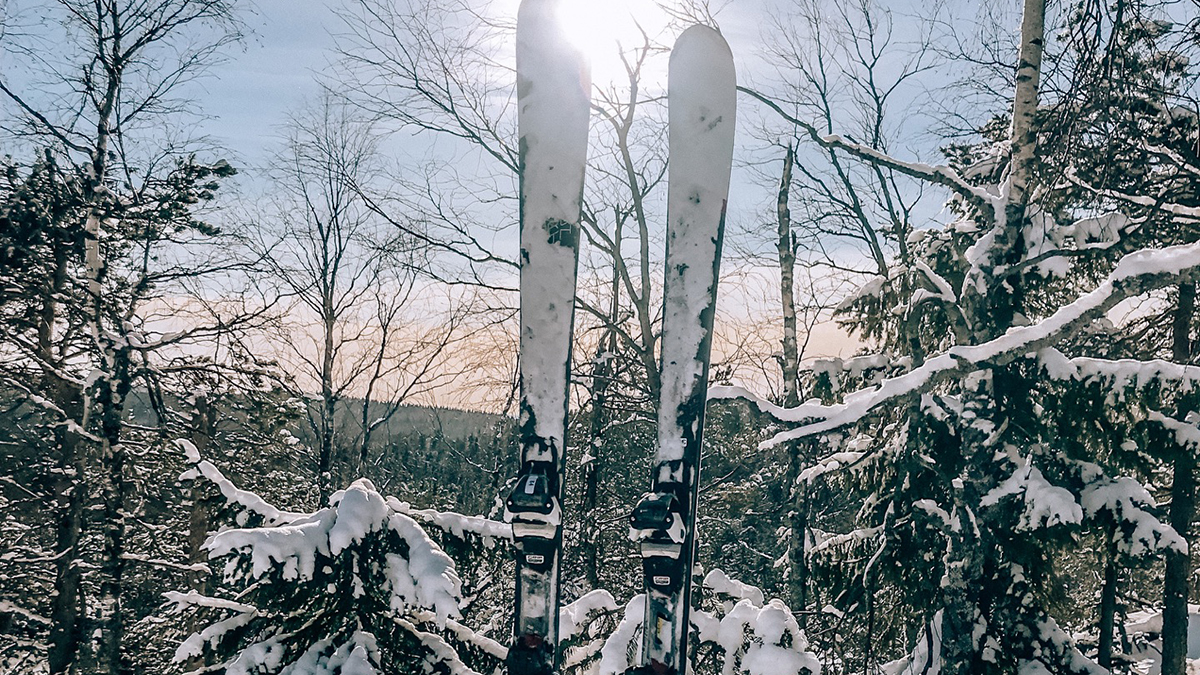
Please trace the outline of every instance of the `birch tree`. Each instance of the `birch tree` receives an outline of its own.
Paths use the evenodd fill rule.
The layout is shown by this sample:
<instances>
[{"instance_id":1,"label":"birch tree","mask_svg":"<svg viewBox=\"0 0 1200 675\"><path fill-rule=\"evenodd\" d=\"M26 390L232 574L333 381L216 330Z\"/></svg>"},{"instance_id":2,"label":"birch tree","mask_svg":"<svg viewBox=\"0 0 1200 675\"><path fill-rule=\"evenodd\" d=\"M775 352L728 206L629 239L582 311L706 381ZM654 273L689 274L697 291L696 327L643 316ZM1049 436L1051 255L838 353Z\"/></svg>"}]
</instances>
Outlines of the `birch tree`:
<instances>
[{"instance_id":1,"label":"birch tree","mask_svg":"<svg viewBox=\"0 0 1200 675\"><path fill-rule=\"evenodd\" d=\"M94 626L95 652L87 667L105 673L126 672L124 587L127 562L128 498L131 462L122 413L134 382L146 375L149 356L235 319L216 313L204 325L169 337L144 324L144 308L188 279L230 267L206 256L216 251L203 245L215 232L195 217L195 205L211 200L219 180L234 172L225 161L197 161L187 136L158 132L182 111L181 86L201 73L238 34L231 3L220 0L169 0L141 3L61 1L38 6L8 6L7 30L2 46L13 62L29 67L24 77L0 74L0 92L6 103L5 130L33 148L47 147L46 159L31 170L43 176L51 199L66 199L43 226L38 270L45 273L45 283L5 307L25 306L36 320L9 334L4 343L15 359L5 373L6 384L26 393L49 421L50 451L63 477L56 488L55 592L49 613L49 671L56 674L80 668L81 644ZM189 242L197 243L197 255L177 266L158 260L159 251ZM98 524L102 554L90 559L80 545L90 523ZM81 595L85 575L98 591L85 604ZM97 494L95 522L83 516Z\"/></svg>"}]
</instances>

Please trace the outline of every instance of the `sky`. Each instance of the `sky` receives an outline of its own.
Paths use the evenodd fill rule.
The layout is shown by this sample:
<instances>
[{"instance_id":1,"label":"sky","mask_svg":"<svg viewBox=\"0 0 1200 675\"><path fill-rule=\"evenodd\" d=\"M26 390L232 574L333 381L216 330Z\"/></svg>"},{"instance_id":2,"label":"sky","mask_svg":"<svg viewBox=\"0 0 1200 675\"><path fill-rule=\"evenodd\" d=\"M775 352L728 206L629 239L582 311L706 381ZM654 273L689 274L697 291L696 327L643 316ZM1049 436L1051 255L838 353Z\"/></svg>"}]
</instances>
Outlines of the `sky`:
<instances>
[{"instance_id":1,"label":"sky","mask_svg":"<svg viewBox=\"0 0 1200 675\"><path fill-rule=\"evenodd\" d=\"M334 4L325 0L254 0L253 11L242 13L249 33L241 49L234 50L228 60L216 66L198 85L203 90L204 110L208 116L201 126L219 145L236 150L243 161L258 165L265 162L282 141L282 128L291 112L319 94L318 75L326 71L333 59L334 40L330 32L339 22L333 11Z\"/></svg>"},{"instance_id":2,"label":"sky","mask_svg":"<svg viewBox=\"0 0 1200 675\"><path fill-rule=\"evenodd\" d=\"M246 18L252 33L240 52L216 68L204 82L204 109L210 116L202 127L220 145L236 149L239 160L254 165L264 164L281 141L281 127L290 112L320 93L319 79L336 80L336 71L330 67L336 60L334 34L341 23L334 10L341 0L257 0L254 13ZM611 32L630 40L635 29L631 22L613 20L613 16L637 14L651 31L667 19L653 10L652 3L641 0L608 0L585 3L594 8L603 7L603 13L581 12L570 27L598 54L616 53L606 48L601 33ZM759 28L751 0L739 0L724 7L719 16L722 31L737 56L756 54ZM849 355L858 344L830 324L816 330L811 351L820 355ZM618 76L620 65L615 58L593 57L593 77L598 83ZM724 297L723 307L736 308L750 306L748 299ZM518 0L498 0L497 11L515 13ZM742 57L738 66L744 72L750 59ZM748 197L753 187L743 184L740 189Z\"/></svg>"},{"instance_id":3,"label":"sky","mask_svg":"<svg viewBox=\"0 0 1200 675\"><path fill-rule=\"evenodd\" d=\"M200 83L207 119L202 128L225 147L236 149L243 159L255 165L266 160L281 140L280 128L289 113L320 93L319 78L337 82L335 36L342 24L335 11L345 0L253 0L252 10L242 13L250 33L242 46ZM737 59L740 83L764 81L772 75L761 67L763 21L788 0L730 0L714 3L721 28ZM635 34L629 16L635 16L653 33L667 20L650 0L566 0L566 4L584 8L574 12L570 25L594 51L606 53L602 33L612 33L627 44ZM908 0L898 0L884 3L895 12L898 35L902 38L913 29L905 17L914 7ZM593 58L594 79L598 82L617 76L620 66L615 57ZM492 0L498 15L515 14L518 0Z\"/></svg>"},{"instance_id":4,"label":"sky","mask_svg":"<svg viewBox=\"0 0 1200 675\"><path fill-rule=\"evenodd\" d=\"M246 40L226 52L227 58L211 68L206 76L188 85L201 113L198 130L209 137L252 182L282 144L289 114L320 95L322 81L337 85L336 33L342 28L335 10L348 0L254 0L241 15L246 25ZM568 22L593 52L593 74L597 84L618 76L620 68L613 49L604 49L603 35L617 36L627 44L637 35L629 15L636 15L651 34L658 33L667 20L650 0L564 0L572 9L573 21ZM791 0L733 0L713 3L723 33L735 54L740 83L761 84L771 80L772 70L763 67L762 31L766 20L790 5ZM747 159L741 158L735 170L731 200L731 228L752 221L773 196L756 183ZM818 329L811 352L816 355L847 355L860 345L829 325ZM908 16L917 12L916 0L887 0L882 3L894 12L897 39L903 40L915 33L915 25ZM766 278L758 298L723 296L722 306L733 311L769 300L770 278ZM740 98L738 147L755 143L747 131L755 122L748 100ZM402 134L393 147L398 154L423 152L422 142ZM519 0L493 0L495 13L515 15ZM37 6L38 0L0 0L0 11L9 6ZM20 72L19 63L0 64L7 75ZM515 254L515 241L501 241L501 252ZM665 72L651 73L651 78L665 83ZM503 236L515 237L515 227ZM961 0L964 7L975 0Z\"/></svg>"}]
</instances>

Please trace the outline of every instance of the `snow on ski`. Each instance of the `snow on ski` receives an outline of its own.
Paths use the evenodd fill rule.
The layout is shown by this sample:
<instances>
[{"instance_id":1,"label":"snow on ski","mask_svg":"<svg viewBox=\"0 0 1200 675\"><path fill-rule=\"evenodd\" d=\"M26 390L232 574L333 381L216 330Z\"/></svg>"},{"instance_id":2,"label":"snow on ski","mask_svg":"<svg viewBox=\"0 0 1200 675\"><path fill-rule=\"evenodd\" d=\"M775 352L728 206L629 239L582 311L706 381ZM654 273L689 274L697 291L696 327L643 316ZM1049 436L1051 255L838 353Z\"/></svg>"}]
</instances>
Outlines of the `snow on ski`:
<instances>
[{"instance_id":1,"label":"snow on ski","mask_svg":"<svg viewBox=\"0 0 1200 675\"><path fill-rule=\"evenodd\" d=\"M520 341L520 421L521 466L515 488L505 503L517 546L514 639L507 658L510 675L547 675L554 671L557 658L559 589L558 585L562 535L563 463L580 218L590 110L590 72L585 58L566 38L556 20L557 0L523 0L519 8L516 42L517 97L521 176Z\"/></svg>"},{"instance_id":2,"label":"snow on ski","mask_svg":"<svg viewBox=\"0 0 1200 675\"><path fill-rule=\"evenodd\" d=\"M657 447L651 490L635 508L632 518L633 537L640 543L647 600L640 671L658 674L686 672L691 575L695 553L695 533L700 455L721 246L732 163L736 100L735 70L730 49L716 29L698 25L686 29L677 39L670 58L668 88L669 136L668 220Z\"/></svg>"}]
</instances>

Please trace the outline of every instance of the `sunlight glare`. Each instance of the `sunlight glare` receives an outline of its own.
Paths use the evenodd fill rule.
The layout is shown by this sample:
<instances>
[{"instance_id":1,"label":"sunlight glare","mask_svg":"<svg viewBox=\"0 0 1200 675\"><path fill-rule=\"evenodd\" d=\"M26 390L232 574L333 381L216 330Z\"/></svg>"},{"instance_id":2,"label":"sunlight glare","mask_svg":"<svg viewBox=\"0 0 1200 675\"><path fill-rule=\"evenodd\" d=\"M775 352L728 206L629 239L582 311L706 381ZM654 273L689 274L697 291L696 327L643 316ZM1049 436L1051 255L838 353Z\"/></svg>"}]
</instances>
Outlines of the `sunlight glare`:
<instances>
[{"instance_id":1,"label":"sunlight glare","mask_svg":"<svg viewBox=\"0 0 1200 675\"><path fill-rule=\"evenodd\" d=\"M593 83L601 87L626 83L627 79L625 68L620 58L620 51L639 48L643 42L642 29L651 39L660 38L669 18L653 0L561 0L559 7L559 21L572 43L578 46L591 61Z\"/></svg>"}]
</instances>

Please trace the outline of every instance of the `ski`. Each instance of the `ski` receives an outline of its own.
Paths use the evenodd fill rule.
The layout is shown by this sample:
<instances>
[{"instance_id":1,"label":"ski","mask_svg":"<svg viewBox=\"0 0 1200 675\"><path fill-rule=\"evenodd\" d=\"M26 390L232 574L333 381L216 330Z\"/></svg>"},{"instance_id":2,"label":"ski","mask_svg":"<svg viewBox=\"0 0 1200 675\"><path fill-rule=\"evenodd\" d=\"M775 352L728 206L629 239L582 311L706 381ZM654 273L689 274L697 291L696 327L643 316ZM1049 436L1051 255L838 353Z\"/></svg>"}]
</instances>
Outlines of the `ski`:
<instances>
[{"instance_id":1,"label":"ski","mask_svg":"<svg viewBox=\"0 0 1200 675\"><path fill-rule=\"evenodd\" d=\"M556 19L557 0L522 0L519 10L516 37L516 62L520 179L520 387L519 436L521 463L516 484L506 502L506 518L512 525L516 548L516 586L513 640L506 659L510 675L550 675L556 668L559 621L559 572L562 539L563 465L580 220L590 112L590 73L586 59L565 37Z\"/></svg>"},{"instance_id":2,"label":"ski","mask_svg":"<svg viewBox=\"0 0 1200 675\"><path fill-rule=\"evenodd\" d=\"M646 605L640 665L632 671L657 675L686 673L691 580L696 548L696 517L702 436L720 257L732 161L736 100L735 70L730 49L716 29L698 25L686 29L676 41L670 57L668 76L669 152L668 217L657 446L651 489L634 509L631 520L632 536L639 544L643 565Z\"/></svg>"}]
</instances>

